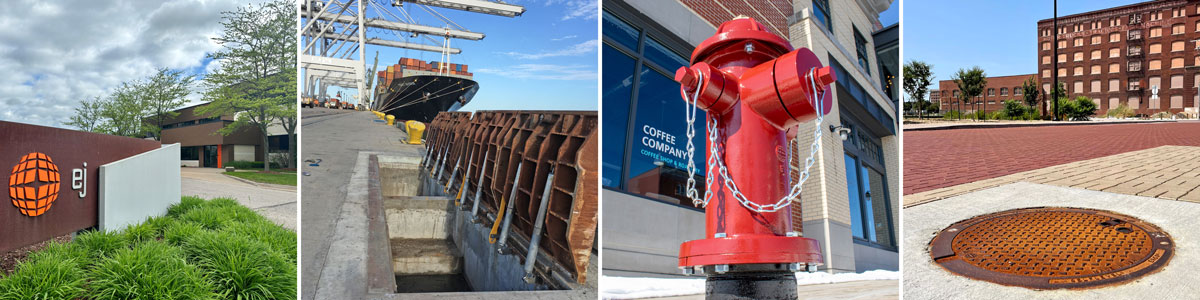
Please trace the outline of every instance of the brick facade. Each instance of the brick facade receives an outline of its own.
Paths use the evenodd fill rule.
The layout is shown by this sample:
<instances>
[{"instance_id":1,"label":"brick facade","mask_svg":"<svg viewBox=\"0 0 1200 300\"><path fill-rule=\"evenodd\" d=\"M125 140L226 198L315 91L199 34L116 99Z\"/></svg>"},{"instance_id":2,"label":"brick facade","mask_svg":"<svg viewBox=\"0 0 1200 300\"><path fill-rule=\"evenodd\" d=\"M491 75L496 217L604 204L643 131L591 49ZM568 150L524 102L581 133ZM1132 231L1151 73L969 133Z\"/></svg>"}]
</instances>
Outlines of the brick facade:
<instances>
[{"instance_id":1,"label":"brick facade","mask_svg":"<svg viewBox=\"0 0 1200 300\"><path fill-rule=\"evenodd\" d=\"M1098 105L1098 115L1103 115L1108 109L1124 104L1135 109L1138 114L1148 115L1163 111L1177 113L1197 108L1196 90L1200 80L1196 67L1200 64L1197 46L1192 40L1200 39L1200 0L1175 0L1171 1L1153 1L1060 17L1058 21L1058 45L1053 42L1055 30L1051 19L1038 21L1038 77L1044 90L1049 90L1053 61L1058 60L1059 77L1070 97L1085 96L1095 99ZM1158 86L1157 100L1152 100L1152 86ZM1055 47L1059 56L1054 56Z\"/></svg>"},{"instance_id":2,"label":"brick facade","mask_svg":"<svg viewBox=\"0 0 1200 300\"><path fill-rule=\"evenodd\" d=\"M963 101L956 83L951 80L943 80L938 83L937 95L931 94L930 98L940 100L939 108L943 112L947 112L952 110L973 111L981 109L989 113L1003 109L1005 100L1015 100L1023 103L1024 96L1021 92L1021 87L1027 79L1036 74L990 77L986 78L987 83L982 94L971 101Z\"/></svg>"},{"instance_id":3,"label":"brick facade","mask_svg":"<svg viewBox=\"0 0 1200 300\"><path fill-rule=\"evenodd\" d=\"M789 37L787 17L793 13L792 1L786 0L740 0L736 1L696 0L678 0L714 27L741 15L751 17L768 27L772 32L785 38Z\"/></svg>"}]
</instances>

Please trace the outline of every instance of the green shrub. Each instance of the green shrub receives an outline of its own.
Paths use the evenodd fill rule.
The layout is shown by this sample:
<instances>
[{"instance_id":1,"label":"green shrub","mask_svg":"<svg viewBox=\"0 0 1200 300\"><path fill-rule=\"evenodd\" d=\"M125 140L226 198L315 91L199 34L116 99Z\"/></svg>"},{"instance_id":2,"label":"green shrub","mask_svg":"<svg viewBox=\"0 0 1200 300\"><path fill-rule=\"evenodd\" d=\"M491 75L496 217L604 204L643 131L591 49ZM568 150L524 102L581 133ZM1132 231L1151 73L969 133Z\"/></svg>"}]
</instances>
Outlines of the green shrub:
<instances>
[{"instance_id":1,"label":"green shrub","mask_svg":"<svg viewBox=\"0 0 1200 300\"><path fill-rule=\"evenodd\" d=\"M236 204L236 201L230 200L215 199L206 203L183 214L178 219L182 221L195 223L205 229L212 230L217 230L222 228L233 222L254 222L265 218L252 210L243 206Z\"/></svg>"},{"instance_id":2,"label":"green shrub","mask_svg":"<svg viewBox=\"0 0 1200 300\"><path fill-rule=\"evenodd\" d=\"M1063 111L1071 120L1084 121L1089 120L1092 115L1094 115L1097 109L1097 105L1092 99L1085 96L1080 96L1072 101L1067 101L1068 105L1064 105Z\"/></svg>"},{"instance_id":3,"label":"green shrub","mask_svg":"<svg viewBox=\"0 0 1200 300\"><path fill-rule=\"evenodd\" d=\"M271 250L269 246L253 239L228 232L202 232L187 239L183 247L189 257L199 265L207 279L213 283L221 298L232 299L295 299L296 278L294 261L290 261L282 255Z\"/></svg>"},{"instance_id":4,"label":"green shrub","mask_svg":"<svg viewBox=\"0 0 1200 300\"><path fill-rule=\"evenodd\" d=\"M297 240L294 232L276 224L268 220L263 219L255 222L238 223L232 224L224 229L224 231L258 241L266 245L272 250L288 258L294 263L296 260Z\"/></svg>"},{"instance_id":5,"label":"green shrub","mask_svg":"<svg viewBox=\"0 0 1200 300\"><path fill-rule=\"evenodd\" d=\"M124 249L115 253L110 257L96 263L95 267L89 273L89 295L95 299L213 299L212 286L203 277L199 269L185 261L185 257L182 251L159 241L152 241L139 244L130 249Z\"/></svg>"},{"instance_id":6,"label":"green shrub","mask_svg":"<svg viewBox=\"0 0 1200 300\"><path fill-rule=\"evenodd\" d=\"M948 110L943 116L943 118L949 120L953 120L960 119L965 117L962 112L961 112L957 110Z\"/></svg>"},{"instance_id":7,"label":"green shrub","mask_svg":"<svg viewBox=\"0 0 1200 300\"><path fill-rule=\"evenodd\" d=\"M180 203L173 205L168 208L167 216L177 217L188 211L205 203L206 202L204 199L192 196L183 196Z\"/></svg>"},{"instance_id":8,"label":"green shrub","mask_svg":"<svg viewBox=\"0 0 1200 300\"><path fill-rule=\"evenodd\" d=\"M1003 120L1010 119L1005 111L995 111L990 114L989 113L988 119L995 120Z\"/></svg>"},{"instance_id":9,"label":"green shrub","mask_svg":"<svg viewBox=\"0 0 1200 300\"><path fill-rule=\"evenodd\" d=\"M987 112L980 110L978 110L968 114L972 116L971 118L977 120L984 120L988 118L988 116Z\"/></svg>"},{"instance_id":10,"label":"green shrub","mask_svg":"<svg viewBox=\"0 0 1200 300\"><path fill-rule=\"evenodd\" d=\"M0 299L78 299L83 297L86 273L79 266L81 258L75 257L68 257L62 251L55 255L49 254L40 255L37 259L27 260L19 265L12 275L0 279Z\"/></svg>"},{"instance_id":11,"label":"green shrub","mask_svg":"<svg viewBox=\"0 0 1200 300\"><path fill-rule=\"evenodd\" d=\"M127 247L127 238L122 234L117 232L94 230L77 235L74 242L83 248L89 255L93 259L97 259L109 256L114 253Z\"/></svg>"},{"instance_id":12,"label":"green shrub","mask_svg":"<svg viewBox=\"0 0 1200 300\"><path fill-rule=\"evenodd\" d=\"M1151 117L1149 118L1156 119L1162 119L1169 118L1170 114L1168 112L1162 111L1149 116Z\"/></svg>"},{"instance_id":13,"label":"green shrub","mask_svg":"<svg viewBox=\"0 0 1200 300\"><path fill-rule=\"evenodd\" d=\"M126 227L123 232L127 242L131 245L150 240L155 240L158 236L157 230L155 229L153 225L146 222L133 224Z\"/></svg>"},{"instance_id":14,"label":"green shrub","mask_svg":"<svg viewBox=\"0 0 1200 300\"><path fill-rule=\"evenodd\" d=\"M1112 118L1122 118L1120 119L1128 118L1134 116L1134 110L1130 108L1125 104L1121 103L1117 108L1111 108L1107 111L1106 116Z\"/></svg>"},{"instance_id":15,"label":"green shrub","mask_svg":"<svg viewBox=\"0 0 1200 300\"><path fill-rule=\"evenodd\" d=\"M29 254L26 260L28 262L43 260L69 260L75 263L81 268L88 266L91 260L86 249L78 244L69 242L60 243L58 242L51 242L40 250Z\"/></svg>"},{"instance_id":16,"label":"green shrub","mask_svg":"<svg viewBox=\"0 0 1200 300\"><path fill-rule=\"evenodd\" d=\"M187 222L176 222L164 230L163 237L166 242L172 245L182 245L186 239L205 230L197 223Z\"/></svg>"},{"instance_id":17,"label":"green shrub","mask_svg":"<svg viewBox=\"0 0 1200 300\"><path fill-rule=\"evenodd\" d=\"M1005 117L1009 117L1011 119L1022 119L1026 113L1026 108L1023 103L1013 100L1005 100L1004 103L1004 107L1002 111Z\"/></svg>"},{"instance_id":18,"label":"green shrub","mask_svg":"<svg viewBox=\"0 0 1200 300\"><path fill-rule=\"evenodd\" d=\"M217 198L209 200L205 204L205 206L210 207L226 207L241 206L236 200L228 198Z\"/></svg>"},{"instance_id":19,"label":"green shrub","mask_svg":"<svg viewBox=\"0 0 1200 300\"><path fill-rule=\"evenodd\" d=\"M223 165L223 166L228 167L233 167L236 169L262 169L264 166L264 162L258 161L232 161ZM271 168L283 168L279 161L271 163Z\"/></svg>"}]
</instances>

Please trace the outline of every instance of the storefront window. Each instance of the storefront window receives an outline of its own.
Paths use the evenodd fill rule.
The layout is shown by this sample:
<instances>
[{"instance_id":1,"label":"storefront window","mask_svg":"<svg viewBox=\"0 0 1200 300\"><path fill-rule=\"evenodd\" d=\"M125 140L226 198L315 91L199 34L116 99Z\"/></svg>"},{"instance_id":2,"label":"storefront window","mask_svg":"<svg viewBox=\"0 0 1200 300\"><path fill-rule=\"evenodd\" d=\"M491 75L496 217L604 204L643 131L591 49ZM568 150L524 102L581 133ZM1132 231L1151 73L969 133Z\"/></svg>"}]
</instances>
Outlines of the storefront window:
<instances>
[{"instance_id":1,"label":"storefront window","mask_svg":"<svg viewBox=\"0 0 1200 300\"><path fill-rule=\"evenodd\" d=\"M679 85L671 76L677 68L688 65L687 57L667 46L660 39L605 11L603 18L604 29L603 66L603 108L604 124L618 124L606 127L602 152L604 157L603 174L603 186L653 199L692 207L692 201L686 197L687 167L687 142L685 116L686 103L680 98ZM694 143L695 151L692 159L697 169L697 190L702 195L704 191L705 131L705 115L702 110L698 110Z\"/></svg>"}]
</instances>

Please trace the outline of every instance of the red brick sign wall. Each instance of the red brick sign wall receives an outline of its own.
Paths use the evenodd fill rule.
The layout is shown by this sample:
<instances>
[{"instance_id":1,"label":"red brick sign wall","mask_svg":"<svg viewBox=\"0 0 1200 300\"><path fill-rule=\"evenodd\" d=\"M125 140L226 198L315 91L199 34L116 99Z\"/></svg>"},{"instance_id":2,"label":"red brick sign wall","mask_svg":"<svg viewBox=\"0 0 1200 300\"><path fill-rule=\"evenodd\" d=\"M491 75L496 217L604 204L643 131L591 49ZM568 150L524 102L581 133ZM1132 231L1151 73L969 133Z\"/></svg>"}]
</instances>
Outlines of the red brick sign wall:
<instances>
[{"instance_id":1,"label":"red brick sign wall","mask_svg":"<svg viewBox=\"0 0 1200 300\"><path fill-rule=\"evenodd\" d=\"M160 147L159 142L153 141L0 121L0 181L4 188L0 194L0 231L0 251L7 251L97 225L97 216L99 178L98 169L102 165Z\"/></svg>"}]
</instances>

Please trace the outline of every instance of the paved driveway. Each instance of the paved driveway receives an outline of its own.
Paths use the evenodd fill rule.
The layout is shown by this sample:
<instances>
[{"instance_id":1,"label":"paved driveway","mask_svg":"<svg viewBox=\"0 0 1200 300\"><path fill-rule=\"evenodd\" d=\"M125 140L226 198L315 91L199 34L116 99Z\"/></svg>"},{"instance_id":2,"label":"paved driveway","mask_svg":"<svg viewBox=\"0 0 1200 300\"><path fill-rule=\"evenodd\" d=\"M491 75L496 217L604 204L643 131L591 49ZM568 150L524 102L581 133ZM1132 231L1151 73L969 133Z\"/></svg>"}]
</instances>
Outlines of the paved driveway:
<instances>
[{"instance_id":1,"label":"paved driveway","mask_svg":"<svg viewBox=\"0 0 1200 300\"><path fill-rule=\"evenodd\" d=\"M918 131L904 131L903 136L904 195L908 195L1057 165L1168 145L1200 146L1200 122L1185 121L1172 123L1057 126L975 129L961 129Z\"/></svg>"},{"instance_id":2,"label":"paved driveway","mask_svg":"<svg viewBox=\"0 0 1200 300\"><path fill-rule=\"evenodd\" d=\"M269 184L256 184L221 174L222 169L208 168L181 168L182 184L182 196L196 196L209 199L220 197L226 197L231 198L263 215L276 223L293 230L297 230L297 195L295 187Z\"/></svg>"}]
</instances>

